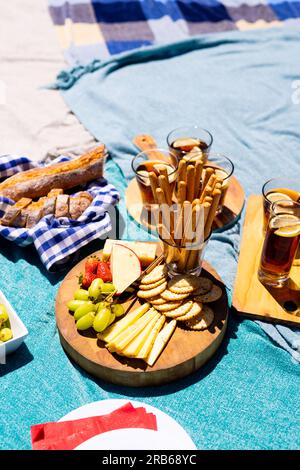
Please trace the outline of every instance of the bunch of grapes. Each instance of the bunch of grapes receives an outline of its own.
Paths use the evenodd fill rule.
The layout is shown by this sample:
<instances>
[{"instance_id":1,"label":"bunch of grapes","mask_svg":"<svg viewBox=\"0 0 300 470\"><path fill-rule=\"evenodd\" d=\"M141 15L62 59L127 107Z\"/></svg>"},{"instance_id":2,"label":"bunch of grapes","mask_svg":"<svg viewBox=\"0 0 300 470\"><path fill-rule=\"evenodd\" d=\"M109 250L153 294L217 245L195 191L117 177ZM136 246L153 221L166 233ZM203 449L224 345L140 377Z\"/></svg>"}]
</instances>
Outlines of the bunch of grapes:
<instances>
[{"instance_id":1,"label":"bunch of grapes","mask_svg":"<svg viewBox=\"0 0 300 470\"><path fill-rule=\"evenodd\" d=\"M10 324L8 312L3 304L0 304L0 343L2 342L6 342L12 339L13 335Z\"/></svg>"},{"instance_id":2,"label":"bunch of grapes","mask_svg":"<svg viewBox=\"0 0 300 470\"><path fill-rule=\"evenodd\" d=\"M73 312L77 330L86 330L92 327L97 333L105 330L108 326L114 322L115 318L124 315L124 309L122 305L105 300L106 298L116 291L115 287L112 283L103 281L103 279L95 278L88 289L88 290L81 288L74 293L74 299L69 301L67 305L69 311Z\"/></svg>"}]
</instances>

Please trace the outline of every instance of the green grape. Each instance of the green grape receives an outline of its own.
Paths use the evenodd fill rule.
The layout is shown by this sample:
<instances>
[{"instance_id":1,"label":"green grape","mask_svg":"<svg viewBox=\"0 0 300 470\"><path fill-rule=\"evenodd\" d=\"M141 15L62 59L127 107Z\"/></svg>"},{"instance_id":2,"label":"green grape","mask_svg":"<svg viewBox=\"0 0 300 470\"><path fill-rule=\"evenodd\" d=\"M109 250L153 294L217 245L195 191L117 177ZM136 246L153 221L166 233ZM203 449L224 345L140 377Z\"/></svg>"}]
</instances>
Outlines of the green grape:
<instances>
[{"instance_id":1,"label":"green grape","mask_svg":"<svg viewBox=\"0 0 300 470\"><path fill-rule=\"evenodd\" d=\"M9 318L7 311L4 305L2 304L0 304L0 321L4 322L3 323L7 321Z\"/></svg>"},{"instance_id":2,"label":"green grape","mask_svg":"<svg viewBox=\"0 0 300 470\"><path fill-rule=\"evenodd\" d=\"M112 304L111 307L112 311L115 315L117 317L122 316L125 312L124 307L120 304Z\"/></svg>"},{"instance_id":3,"label":"green grape","mask_svg":"<svg viewBox=\"0 0 300 470\"><path fill-rule=\"evenodd\" d=\"M94 321L95 315L93 312L89 312L80 318L78 320L76 323L76 328L79 330L86 330L92 327Z\"/></svg>"},{"instance_id":4,"label":"green grape","mask_svg":"<svg viewBox=\"0 0 300 470\"><path fill-rule=\"evenodd\" d=\"M95 312L97 307L91 302L85 302L84 304L79 306L75 311L74 314L74 318L76 321L80 319L82 317L90 312Z\"/></svg>"},{"instance_id":5,"label":"green grape","mask_svg":"<svg viewBox=\"0 0 300 470\"><path fill-rule=\"evenodd\" d=\"M107 326L107 327L111 325L115 320L116 316L114 313L111 313L111 317L109 322Z\"/></svg>"},{"instance_id":6,"label":"green grape","mask_svg":"<svg viewBox=\"0 0 300 470\"><path fill-rule=\"evenodd\" d=\"M79 300L70 300L67 304L68 309L73 312L80 306L85 304L86 302L87 301Z\"/></svg>"},{"instance_id":7,"label":"green grape","mask_svg":"<svg viewBox=\"0 0 300 470\"><path fill-rule=\"evenodd\" d=\"M100 309L108 307L111 304L108 302L102 301L96 304L97 308L97 313Z\"/></svg>"},{"instance_id":8,"label":"green grape","mask_svg":"<svg viewBox=\"0 0 300 470\"><path fill-rule=\"evenodd\" d=\"M111 283L104 283L101 288L102 293L104 294L108 294L113 292L117 290L116 289L115 286Z\"/></svg>"},{"instance_id":9,"label":"green grape","mask_svg":"<svg viewBox=\"0 0 300 470\"><path fill-rule=\"evenodd\" d=\"M108 308L102 308L96 315L94 319L93 326L93 327L96 332L100 332L104 331L109 324L110 323L111 315L111 310Z\"/></svg>"},{"instance_id":10,"label":"green grape","mask_svg":"<svg viewBox=\"0 0 300 470\"><path fill-rule=\"evenodd\" d=\"M97 279L94 279L90 286L88 290L89 297L95 300L96 300L100 297L102 289L102 285L104 284L103 280L99 278L95 278Z\"/></svg>"},{"instance_id":11,"label":"green grape","mask_svg":"<svg viewBox=\"0 0 300 470\"><path fill-rule=\"evenodd\" d=\"M9 341L13 337L12 330L9 328L2 328L4 329L0 330L0 340L3 342Z\"/></svg>"},{"instance_id":12,"label":"green grape","mask_svg":"<svg viewBox=\"0 0 300 470\"><path fill-rule=\"evenodd\" d=\"M88 301L89 299L89 294L87 290L83 289L79 289L75 291L74 295L74 299L77 300Z\"/></svg>"}]
</instances>

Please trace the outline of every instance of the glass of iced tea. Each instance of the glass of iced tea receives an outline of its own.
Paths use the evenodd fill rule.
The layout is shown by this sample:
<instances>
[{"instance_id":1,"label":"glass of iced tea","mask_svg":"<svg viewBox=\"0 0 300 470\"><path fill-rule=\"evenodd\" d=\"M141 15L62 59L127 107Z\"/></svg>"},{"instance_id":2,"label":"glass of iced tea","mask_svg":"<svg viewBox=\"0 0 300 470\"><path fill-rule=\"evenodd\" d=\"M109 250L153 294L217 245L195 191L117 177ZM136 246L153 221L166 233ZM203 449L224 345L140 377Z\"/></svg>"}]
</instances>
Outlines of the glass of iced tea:
<instances>
[{"instance_id":1,"label":"glass of iced tea","mask_svg":"<svg viewBox=\"0 0 300 470\"><path fill-rule=\"evenodd\" d=\"M195 162L201 158L206 163L213 140L213 138L210 132L197 126L190 126L188 127L180 127L170 132L167 137L167 142L171 151L175 152L179 160L185 158L191 162Z\"/></svg>"},{"instance_id":2,"label":"glass of iced tea","mask_svg":"<svg viewBox=\"0 0 300 470\"><path fill-rule=\"evenodd\" d=\"M155 203L153 196L149 175L152 171L158 177L162 174L167 174L171 192L173 194L177 176L178 162L176 155L171 151L163 149L152 149L141 152L132 159L131 165L141 192L143 202L144 206L147 210L151 210L151 205Z\"/></svg>"},{"instance_id":3,"label":"glass of iced tea","mask_svg":"<svg viewBox=\"0 0 300 470\"><path fill-rule=\"evenodd\" d=\"M267 228L269 218L272 204L277 201L286 199L287 201L291 201L300 202L300 180L295 180L288 178L278 178L269 179L263 186L262 189L263 200L264 218L263 227L265 232Z\"/></svg>"},{"instance_id":4,"label":"glass of iced tea","mask_svg":"<svg viewBox=\"0 0 300 470\"><path fill-rule=\"evenodd\" d=\"M258 273L259 280L264 284L276 287L281 287L288 280L290 271L299 245L300 237L300 203L290 200L286 199L274 202L271 207L270 216L267 226Z\"/></svg>"},{"instance_id":5,"label":"glass of iced tea","mask_svg":"<svg viewBox=\"0 0 300 470\"><path fill-rule=\"evenodd\" d=\"M204 169L206 168L210 168L214 169L216 175L217 175L218 179L222 184L222 193L217 213L221 213L229 186L230 182L230 179L234 172L234 164L229 158L224 155L215 153L217 154L210 154L208 162L204 165Z\"/></svg>"}]
</instances>

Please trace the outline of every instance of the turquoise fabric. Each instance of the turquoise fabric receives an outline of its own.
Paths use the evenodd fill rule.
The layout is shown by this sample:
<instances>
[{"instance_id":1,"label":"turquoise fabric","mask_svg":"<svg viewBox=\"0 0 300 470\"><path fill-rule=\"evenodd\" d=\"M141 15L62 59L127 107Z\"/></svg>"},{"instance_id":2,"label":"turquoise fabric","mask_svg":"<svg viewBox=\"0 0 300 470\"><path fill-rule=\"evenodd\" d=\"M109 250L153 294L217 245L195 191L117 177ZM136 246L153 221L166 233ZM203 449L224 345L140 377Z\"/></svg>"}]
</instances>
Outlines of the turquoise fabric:
<instances>
[{"instance_id":1,"label":"turquoise fabric","mask_svg":"<svg viewBox=\"0 0 300 470\"><path fill-rule=\"evenodd\" d=\"M259 325L231 314L227 334L217 354L201 370L187 378L162 387L135 389L114 386L92 378L69 360L60 345L54 317L54 299L63 275L51 275L45 271L31 248L21 249L2 240L0 247L0 286L30 330L25 344L0 367L0 402L5 406L0 418L1 448L30 449L30 425L58 419L73 409L90 402L110 398L135 398L158 407L176 419L189 433L199 449L299 449L299 367L288 353L273 343ZM128 176L129 158L135 151L129 142L135 134L146 131L155 135L160 144L169 129L187 121L196 121L212 130L216 138L215 148L233 156L236 163L236 174L246 187L247 193L259 190L264 180L278 174L299 174L300 107L291 103L291 81L300 77L299 41L297 32L279 29L274 31L211 36L181 43L180 48L197 48L182 55L121 67L115 62L92 74L84 76L64 94L66 100L84 122L99 138L108 143L111 152ZM240 231L240 222L229 230L215 235L208 248L206 257L218 271L226 283L230 297L235 274ZM125 178L114 162L109 159L106 176L121 192L120 212L126 224L121 234L122 238L148 239L148 233L128 218L124 205ZM82 257L100 247L100 241L80 252ZM193 90L191 79L196 73L199 80L196 85L193 77ZM107 74L112 67L116 72Z\"/></svg>"}]
</instances>

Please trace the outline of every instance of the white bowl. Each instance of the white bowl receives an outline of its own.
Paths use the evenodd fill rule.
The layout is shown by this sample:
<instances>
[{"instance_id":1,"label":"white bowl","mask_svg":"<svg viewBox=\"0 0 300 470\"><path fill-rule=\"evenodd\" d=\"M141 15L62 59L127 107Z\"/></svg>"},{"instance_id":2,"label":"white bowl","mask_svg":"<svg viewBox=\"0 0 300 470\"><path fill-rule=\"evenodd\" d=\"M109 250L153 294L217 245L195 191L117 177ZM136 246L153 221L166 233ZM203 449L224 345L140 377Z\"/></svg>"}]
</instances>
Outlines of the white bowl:
<instances>
[{"instance_id":1,"label":"white bowl","mask_svg":"<svg viewBox=\"0 0 300 470\"><path fill-rule=\"evenodd\" d=\"M0 304L3 304L6 308L9 315L9 318L13 335L12 339L6 342L0 344L0 362L4 360L5 362L5 356L13 352L21 345L28 334L28 330L27 329L1 290L0 292Z\"/></svg>"}]
</instances>

